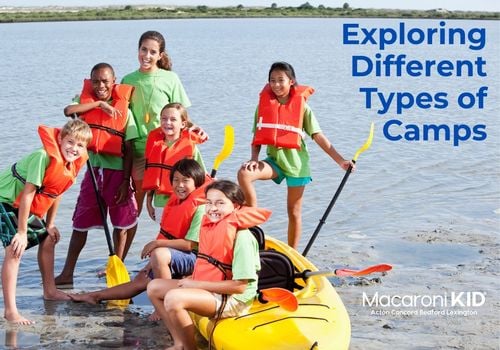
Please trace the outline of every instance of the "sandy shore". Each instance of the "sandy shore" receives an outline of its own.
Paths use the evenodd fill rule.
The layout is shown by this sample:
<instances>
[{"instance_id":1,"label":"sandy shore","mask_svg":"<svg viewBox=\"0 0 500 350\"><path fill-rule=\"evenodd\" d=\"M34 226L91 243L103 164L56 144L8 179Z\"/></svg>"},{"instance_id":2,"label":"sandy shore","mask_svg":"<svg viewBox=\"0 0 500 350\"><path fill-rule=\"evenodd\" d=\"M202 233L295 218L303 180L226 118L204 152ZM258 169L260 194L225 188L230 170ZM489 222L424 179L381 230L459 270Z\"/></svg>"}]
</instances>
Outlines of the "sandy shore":
<instances>
[{"instance_id":1,"label":"sandy shore","mask_svg":"<svg viewBox=\"0 0 500 350\"><path fill-rule=\"evenodd\" d=\"M466 248L475 253L467 256L463 264L460 257L451 258L449 263L426 267L394 265L394 269L384 276L371 276L365 279L331 279L344 302L350 316L352 325L351 349L386 349L389 344L397 349L499 349L498 337L500 305L498 295L499 253L499 241L493 236L469 233L458 233L450 229L439 228L430 232L412 233L402 239L410 244L425 247L445 245ZM34 290L22 296L20 308L37 322L33 326L18 327L7 324L4 320L0 321L0 347L27 349L50 348L73 349L108 348L133 349L145 349L162 348L170 344L171 339L160 323L146 320L152 309L144 295L140 295L135 302L124 310L109 308L104 305L93 305L69 302L45 302L40 298L41 290ZM388 307L363 304L363 294L371 300L375 294L394 297L396 302L405 296L426 295L448 295L462 292L481 292L485 297L484 304L478 307L471 306L403 307ZM368 261L380 260L378 247L374 242L369 252L360 254L355 240L349 241L340 240L335 243L337 260L353 266L366 266ZM326 247L317 246L311 258L321 268L328 268ZM76 291L85 289L83 285L77 285ZM461 300L466 304L466 293ZM364 240L363 246L370 243Z\"/></svg>"}]
</instances>

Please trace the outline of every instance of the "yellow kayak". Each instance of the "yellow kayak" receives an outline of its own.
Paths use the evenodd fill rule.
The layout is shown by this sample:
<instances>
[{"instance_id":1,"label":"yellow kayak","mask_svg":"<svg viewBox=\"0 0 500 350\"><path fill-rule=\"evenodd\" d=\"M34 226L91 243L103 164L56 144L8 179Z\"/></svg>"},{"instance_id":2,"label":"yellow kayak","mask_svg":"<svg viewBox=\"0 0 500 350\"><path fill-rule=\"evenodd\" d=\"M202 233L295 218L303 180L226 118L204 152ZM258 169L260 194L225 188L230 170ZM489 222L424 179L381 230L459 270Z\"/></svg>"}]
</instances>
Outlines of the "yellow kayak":
<instances>
[{"instance_id":1,"label":"yellow kayak","mask_svg":"<svg viewBox=\"0 0 500 350\"><path fill-rule=\"evenodd\" d=\"M256 299L248 314L240 317L223 319L218 322L212 336L212 343L217 350L251 350L270 349L274 350L285 349L289 350L298 349L329 349L333 350L348 349L351 333L349 316L340 298L331 284L324 276L319 275L306 278L295 278L295 286L293 292L298 300L298 309L294 311L287 311L273 302L263 304ZM265 251L274 250L287 256L294 265L296 275L306 271L317 271L316 267L298 252L279 240L266 236L265 241ZM215 320L192 314L193 319L201 334L208 340Z\"/></svg>"}]
</instances>

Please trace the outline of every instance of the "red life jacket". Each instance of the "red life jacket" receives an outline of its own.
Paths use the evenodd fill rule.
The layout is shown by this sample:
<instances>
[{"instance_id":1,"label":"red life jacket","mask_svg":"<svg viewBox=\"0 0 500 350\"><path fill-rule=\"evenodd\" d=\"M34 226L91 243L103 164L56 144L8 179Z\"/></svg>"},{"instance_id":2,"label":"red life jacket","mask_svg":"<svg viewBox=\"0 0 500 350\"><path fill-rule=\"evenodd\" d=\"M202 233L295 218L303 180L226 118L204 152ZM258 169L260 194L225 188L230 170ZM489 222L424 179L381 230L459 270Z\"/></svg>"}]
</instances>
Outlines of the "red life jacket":
<instances>
[{"instance_id":1,"label":"red life jacket","mask_svg":"<svg viewBox=\"0 0 500 350\"><path fill-rule=\"evenodd\" d=\"M57 137L58 137L60 130L55 128L51 128L40 125L38 131L44 148L50 158L49 164L45 172L41 187L37 189L30 208L30 212L35 215L41 217L45 215L56 199L60 195L68 189L75 181L79 171L86 161L88 157L86 153L74 162L68 163L64 158L61 153ZM17 172L14 164L12 167L13 176L20 180L21 182L26 183L26 179L22 178ZM18 208L21 195L19 195L14 203L14 207Z\"/></svg>"},{"instance_id":2,"label":"red life jacket","mask_svg":"<svg viewBox=\"0 0 500 350\"><path fill-rule=\"evenodd\" d=\"M300 149L301 145L301 141L305 136L303 129L303 116L305 103L308 97L314 93L314 88L306 86L295 86L290 89L290 95L288 100L285 104L281 104L278 100L267 83L260 94L258 110L258 116L252 145L271 145L277 147L296 149Z\"/></svg>"},{"instance_id":3,"label":"red life jacket","mask_svg":"<svg viewBox=\"0 0 500 350\"><path fill-rule=\"evenodd\" d=\"M191 133L187 130L181 131L181 137L173 144L169 148L165 143L165 135L160 127L150 132L147 139L145 153L146 163L142 187L144 191L154 190L159 194L172 195L172 187L170 181L170 171L175 163L181 159L192 158L195 150L195 145L200 142L196 134Z\"/></svg>"},{"instance_id":4,"label":"red life jacket","mask_svg":"<svg viewBox=\"0 0 500 350\"><path fill-rule=\"evenodd\" d=\"M213 180L207 174L204 184L191 192L187 198L182 201L173 193L163 210L160 226L160 231L155 239L184 239L190 227L194 215L198 206L205 200L205 189Z\"/></svg>"},{"instance_id":5,"label":"red life jacket","mask_svg":"<svg viewBox=\"0 0 500 350\"><path fill-rule=\"evenodd\" d=\"M114 84L111 97L112 99L111 105L119 111L122 115L112 117L100 108L95 108L81 115L81 117L91 128L93 136L88 148L91 152L123 157L123 144L125 137L125 133L127 121L129 101L132 93L133 87L125 84ZM92 83L90 79L85 79L83 89L80 98L80 103L89 103L97 101L93 91Z\"/></svg>"},{"instance_id":6,"label":"red life jacket","mask_svg":"<svg viewBox=\"0 0 500 350\"><path fill-rule=\"evenodd\" d=\"M192 277L194 280L215 281L227 280L232 279L232 264L234 252L234 245L238 230L249 228L260 224L266 221L271 214L270 210L252 207L242 207L216 223L212 223L205 215L200 229L199 242L199 249Z\"/></svg>"}]
</instances>

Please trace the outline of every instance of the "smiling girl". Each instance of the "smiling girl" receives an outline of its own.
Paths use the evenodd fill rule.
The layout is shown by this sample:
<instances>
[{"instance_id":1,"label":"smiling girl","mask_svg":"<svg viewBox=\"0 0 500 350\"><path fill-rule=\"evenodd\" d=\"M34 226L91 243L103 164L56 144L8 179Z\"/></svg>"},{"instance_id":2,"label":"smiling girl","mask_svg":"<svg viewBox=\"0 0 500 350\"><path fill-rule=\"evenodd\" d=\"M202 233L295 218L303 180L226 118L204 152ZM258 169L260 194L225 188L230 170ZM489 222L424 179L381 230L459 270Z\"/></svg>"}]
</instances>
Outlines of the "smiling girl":
<instances>
[{"instance_id":1,"label":"smiling girl","mask_svg":"<svg viewBox=\"0 0 500 350\"><path fill-rule=\"evenodd\" d=\"M189 158L196 160L205 171L205 167L201 155L196 145L201 142L200 138L188 130L192 125L187 112L181 103L169 103L161 110L160 127L150 132L147 140L145 154L145 170L142 185L142 189L147 192L147 209L150 216L155 221L157 217L155 212L155 208L163 208L168 200L173 191L170 176L172 166L178 161L182 159Z\"/></svg>"},{"instance_id":2,"label":"smiling girl","mask_svg":"<svg viewBox=\"0 0 500 350\"><path fill-rule=\"evenodd\" d=\"M204 316L221 318L234 317L245 314L250 307L256 295L258 278L257 273L260 269L260 262L257 242L248 228L265 222L270 215L270 211L263 209L246 207L243 193L237 184L226 180L220 180L208 185L206 189L206 200L205 215L202 221L199 239L199 249L192 277L179 280L171 280L155 279L148 284L148 295L174 340L174 346L167 349L196 349L194 325L188 311Z\"/></svg>"},{"instance_id":3,"label":"smiling girl","mask_svg":"<svg viewBox=\"0 0 500 350\"><path fill-rule=\"evenodd\" d=\"M346 160L340 155L322 132L318 123L312 111L306 102L308 98L314 91L312 87L298 85L293 67L289 63L283 62L276 62L271 65L268 76L268 82L260 94L259 104L255 114L254 129L254 137L251 150L251 159L243 164L238 173L238 180L250 206L257 206L257 200L253 182L257 180L272 180L279 185L285 178L287 183L288 237L288 244L295 249L298 247L302 229L302 220L301 216L302 202L305 186L312 181L309 163L309 154L305 141L305 136L309 135L320 147L327 154L342 168L346 170L353 164L350 160ZM267 145L267 158L259 161L259 154L262 145Z\"/></svg>"}]
</instances>

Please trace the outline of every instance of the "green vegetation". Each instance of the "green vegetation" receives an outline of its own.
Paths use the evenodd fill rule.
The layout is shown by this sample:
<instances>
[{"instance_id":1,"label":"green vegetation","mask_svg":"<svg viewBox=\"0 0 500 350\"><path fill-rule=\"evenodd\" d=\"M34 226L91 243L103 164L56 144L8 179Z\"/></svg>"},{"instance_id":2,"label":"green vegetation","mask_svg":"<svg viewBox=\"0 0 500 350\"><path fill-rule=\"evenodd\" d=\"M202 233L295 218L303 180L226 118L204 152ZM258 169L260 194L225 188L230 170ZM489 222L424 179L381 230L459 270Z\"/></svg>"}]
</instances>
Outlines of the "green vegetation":
<instances>
[{"instance_id":1,"label":"green vegetation","mask_svg":"<svg viewBox=\"0 0 500 350\"><path fill-rule=\"evenodd\" d=\"M60 7L36 8L0 8L0 23L25 22L60 21L105 20L157 19L194 18L247 18L258 17L263 18L268 17L272 18L287 17L335 17L340 18L344 17L405 18L487 19L496 20L500 18L500 12L484 12L450 11L438 9L424 11L418 10L404 10L351 8L348 3L344 3L342 7L334 8L321 5L315 7L307 2L297 7L281 7L274 3L267 7L246 7L239 5L232 7L211 7L203 5L192 7L153 6L143 6L101 7L97 8L83 7L78 8Z\"/></svg>"}]
</instances>

